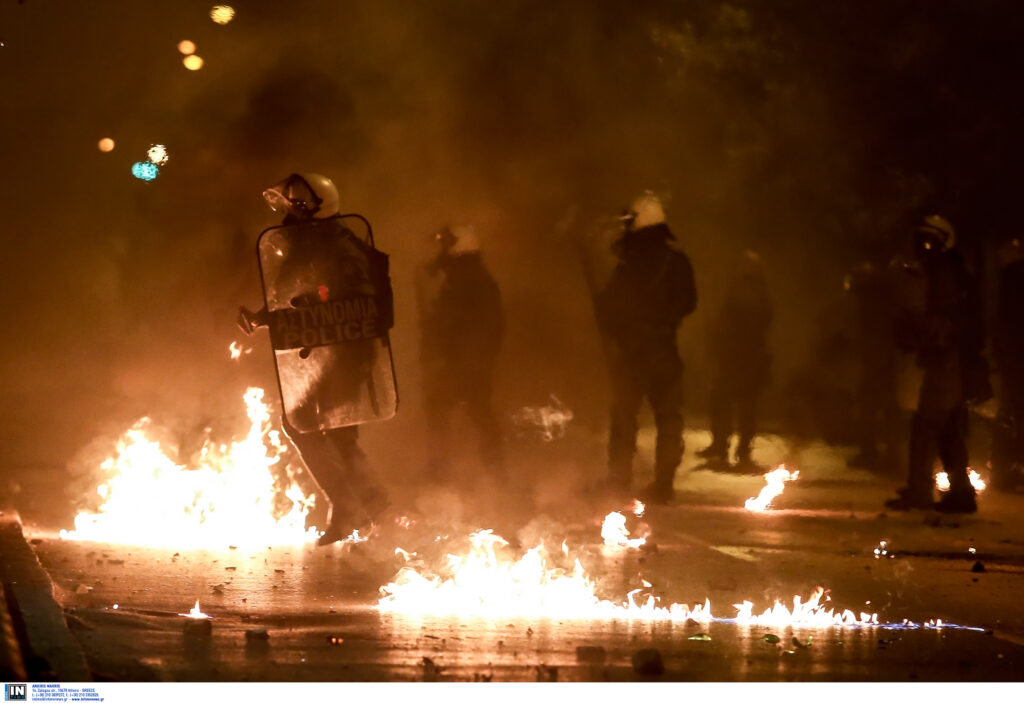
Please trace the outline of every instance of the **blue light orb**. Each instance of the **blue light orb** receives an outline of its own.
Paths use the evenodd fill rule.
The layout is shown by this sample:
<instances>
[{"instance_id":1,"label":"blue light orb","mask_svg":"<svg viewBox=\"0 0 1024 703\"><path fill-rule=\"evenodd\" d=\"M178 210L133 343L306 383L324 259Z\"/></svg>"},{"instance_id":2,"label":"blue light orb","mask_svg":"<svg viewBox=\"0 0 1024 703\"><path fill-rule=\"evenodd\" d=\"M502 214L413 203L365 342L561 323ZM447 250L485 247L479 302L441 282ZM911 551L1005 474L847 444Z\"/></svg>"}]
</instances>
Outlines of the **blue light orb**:
<instances>
[{"instance_id":1,"label":"blue light orb","mask_svg":"<svg viewBox=\"0 0 1024 703\"><path fill-rule=\"evenodd\" d=\"M150 181L156 178L159 173L159 169L157 165L151 162L145 161L134 162L131 170L133 176L141 180Z\"/></svg>"}]
</instances>

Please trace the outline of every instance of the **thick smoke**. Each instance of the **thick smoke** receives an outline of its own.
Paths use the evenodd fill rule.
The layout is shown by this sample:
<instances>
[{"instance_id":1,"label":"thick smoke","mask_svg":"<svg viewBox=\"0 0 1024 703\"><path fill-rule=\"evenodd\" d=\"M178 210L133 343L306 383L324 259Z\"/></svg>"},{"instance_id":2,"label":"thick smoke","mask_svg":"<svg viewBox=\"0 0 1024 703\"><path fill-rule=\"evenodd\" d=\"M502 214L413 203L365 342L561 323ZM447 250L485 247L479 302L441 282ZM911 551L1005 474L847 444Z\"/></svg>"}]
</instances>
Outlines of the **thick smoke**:
<instances>
[{"instance_id":1,"label":"thick smoke","mask_svg":"<svg viewBox=\"0 0 1024 703\"><path fill-rule=\"evenodd\" d=\"M368 453L391 478L421 471L421 433L414 270L431 254L429 235L448 221L473 224L507 307L508 331L496 387L503 416L556 395L572 409L587 447L537 461L599 476L605 411L602 356L580 253L602 236L602 223L648 187L666 195L668 222L696 267L701 303L680 334L687 365L688 415L699 418L705 403L704 329L737 252L750 247L762 254L776 307L774 408L785 402L785 379L806 361L822 309L842 305L841 274L872 245L892 238L906 212L957 191L961 213L971 204L952 174L925 148L942 138L945 115L921 137L900 121L948 98L939 86L928 96L916 81L933 67L960 17L916 15L915 3L856 3L857 20L813 2L514 2L510 3L298 0L289 3L237 2L235 21L223 28L208 22L201 2L51 2L0 9L7 36L0 71L10 107L0 115L5 177L5 288L11 334L2 358L5 382L3 463L8 467L60 466L93 437L145 414L172 424L222 424L235 415L244 386L275 384L266 340L239 363L227 356L237 304L259 305L254 240L273 220L258 194L291 171L328 173L339 186L343 210L359 211L373 222L379 246L391 254L398 320L393 337L402 403L398 419L363 432ZM171 158L155 182L134 181L128 167L153 143L166 144ZM184 37L195 41L206 66L185 72L174 46ZM995 98L982 95L995 128L1005 119ZM967 154L980 138L974 130L950 148ZM104 155L94 145L103 136L115 137L117 149ZM992 2L982 15L995 18L1004 3ZM981 34L990 28L980 20L969 30Z\"/></svg>"}]
</instances>

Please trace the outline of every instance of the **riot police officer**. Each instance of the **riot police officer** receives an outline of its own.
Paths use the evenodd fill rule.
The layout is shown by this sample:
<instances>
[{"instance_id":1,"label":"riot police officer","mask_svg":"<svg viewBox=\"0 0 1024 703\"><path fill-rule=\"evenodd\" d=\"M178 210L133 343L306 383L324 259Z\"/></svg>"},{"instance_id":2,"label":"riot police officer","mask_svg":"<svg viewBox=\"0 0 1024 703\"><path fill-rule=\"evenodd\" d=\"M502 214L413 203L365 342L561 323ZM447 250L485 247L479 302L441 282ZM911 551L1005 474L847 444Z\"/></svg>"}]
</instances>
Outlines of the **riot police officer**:
<instances>
[{"instance_id":1,"label":"riot police officer","mask_svg":"<svg viewBox=\"0 0 1024 703\"><path fill-rule=\"evenodd\" d=\"M745 250L740 255L723 301L712 321L709 349L715 370L712 383L710 412L712 444L699 453L717 468L725 468L729 440L734 428L738 435L735 470L739 472L762 472L751 460L751 450L756 431L756 413L757 399L770 380L771 357L767 339L772 319L772 305L760 257L755 251Z\"/></svg>"},{"instance_id":2,"label":"riot police officer","mask_svg":"<svg viewBox=\"0 0 1024 703\"><path fill-rule=\"evenodd\" d=\"M387 257L373 247L371 232L367 243L354 234L340 214L338 194L332 180L320 174L292 174L263 193L269 205L284 216L281 226L267 229L260 237L258 249L267 306L255 314L241 307L238 323L249 335L259 326L269 326L284 411L283 428L330 505L328 522L318 544L331 544L370 522L387 506L386 493L373 477L358 443L358 425L369 420L390 418L394 413L397 402L387 331L394 320Z\"/></svg>"},{"instance_id":3,"label":"riot police officer","mask_svg":"<svg viewBox=\"0 0 1024 703\"><path fill-rule=\"evenodd\" d=\"M899 311L897 339L906 350L916 352L917 362L923 373L917 408L912 419L909 458L908 484L895 499L886 502L887 507L898 510L935 508L942 512L973 513L977 509L975 491L969 480L966 438L968 422L967 402L983 401L991 396L987 365L981 355L984 339L978 287L963 258L955 247L955 230L947 219L939 215L931 215L922 219L913 233L914 259L908 265L908 275L917 278L921 285L921 293L916 300ZM950 489L937 504L933 503L933 462L937 454L950 480Z\"/></svg>"},{"instance_id":4,"label":"riot police officer","mask_svg":"<svg viewBox=\"0 0 1024 703\"><path fill-rule=\"evenodd\" d=\"M632 480L632 466L638 429L637 416L645 397L651 405L657 429L655 456L655 479L645 496L653 503L668 503L674 496L674 476L683 454L682 381L683 365L677 347L677 331L683 319L694 311L698 299L691 261L678 247L675 237L667 225L662 204L655 194L648 192L636 199L624 219L624 233L612 246L619 261L607 284L594 297L599 328L607 341L612 389L612 400L608 458L608 485L613 489L629 491Z\"/></svg>"},{"instance_id":5,"label":"riot police officer","mask_svg":"<svg viewBox=\"0 0 1024 703\"><path fill-rule=\"evenodd\" d=\"M504 318L499 287L485 264L475 229L468 225L444 226L434 236L436 255L420 269L418 289L421 329L421 356L426 417L429 436L428 471L433 479L449 477L452 416L457 407L463 406L478 435L480 459L486 471L495 478L504 480L503 438L492 400L494 371L504 332Z\"/></svg>"}]
</instances>

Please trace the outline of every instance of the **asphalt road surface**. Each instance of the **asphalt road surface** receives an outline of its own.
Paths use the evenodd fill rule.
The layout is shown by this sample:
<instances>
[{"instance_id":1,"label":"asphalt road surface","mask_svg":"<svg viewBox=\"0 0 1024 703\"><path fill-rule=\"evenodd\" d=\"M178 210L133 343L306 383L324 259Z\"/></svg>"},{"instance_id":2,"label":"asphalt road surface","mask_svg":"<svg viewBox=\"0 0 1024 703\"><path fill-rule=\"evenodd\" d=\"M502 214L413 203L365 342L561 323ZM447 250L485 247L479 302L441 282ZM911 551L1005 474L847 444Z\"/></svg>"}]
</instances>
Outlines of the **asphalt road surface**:
<instances>
[{"instance_id":1,"label":"asphalt road surface","mask_svg":"<svg viewBox=\"0 0 1024 703\"><path fill-rule=\"evenodd\" d=\"M1024 607L1020 598L1024 560L1024 496L985 492L977 516L954 517L928 513L886 514L879 508L895 484L836 465L834 452L813 446L799 457L802 474L765 514L750 513L741 506L763 486L761 477L724 475L689 465L679 478L676 504L647 511L651 547L609 553L600 548L600 520L616 504L593 497L543 509L508 534L511 554L521 554L539 535L555 546L566 537L596 580L600 596L619 603L645 579L662 602L701 603L709 597L715 617L731 618L739 601L753 600L756 611L825 586L837 608L877 613L880 623L944 621L944 628L856 627L795 628L741 625L726 621L694 623L542 618L421 617L378 612L379 587L392 581L405 560L394 548L415 551L432 564L462 549L469 530L488 526L464 514L457 523L440 513L412 512L413 526L384 525L364 544L243 550L188 551L64 541L41 526L34 532L36 552L57 586L60 600L97 680L170 681L639 681L1018 681L1024 678ZM183 616L197 601L212 618L210 636L186 634ZM659 652L664 671L642 662L651 648ZM874 554L884 540L886 554Z\"/></svg>"}]
</instances>

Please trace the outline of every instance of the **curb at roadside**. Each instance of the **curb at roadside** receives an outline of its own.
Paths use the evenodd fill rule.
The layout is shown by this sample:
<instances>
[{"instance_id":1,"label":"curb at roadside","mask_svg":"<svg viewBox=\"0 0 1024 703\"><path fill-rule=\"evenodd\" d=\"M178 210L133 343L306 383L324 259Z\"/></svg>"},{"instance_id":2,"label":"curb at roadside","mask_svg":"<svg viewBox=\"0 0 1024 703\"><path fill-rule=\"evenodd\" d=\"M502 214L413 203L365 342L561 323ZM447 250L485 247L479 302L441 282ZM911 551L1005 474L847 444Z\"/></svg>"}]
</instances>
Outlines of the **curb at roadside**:
<instances>
[{"instance_id":1,"label":"curb at roadside","mask_svg":"<svg viewBox=\"0 0 1024 703\"><path fill-rule=\"evenodd\" d=\"M54 598L54 585L24 537L20 519L16 514L2 513L0 517L0 581L3 600L0 618L0 650L0 665L10 667L11 680L53 680L65 682L90 681L92 677L81 649L67 626L62 608Z\"/></svg>"}]
</instances>

